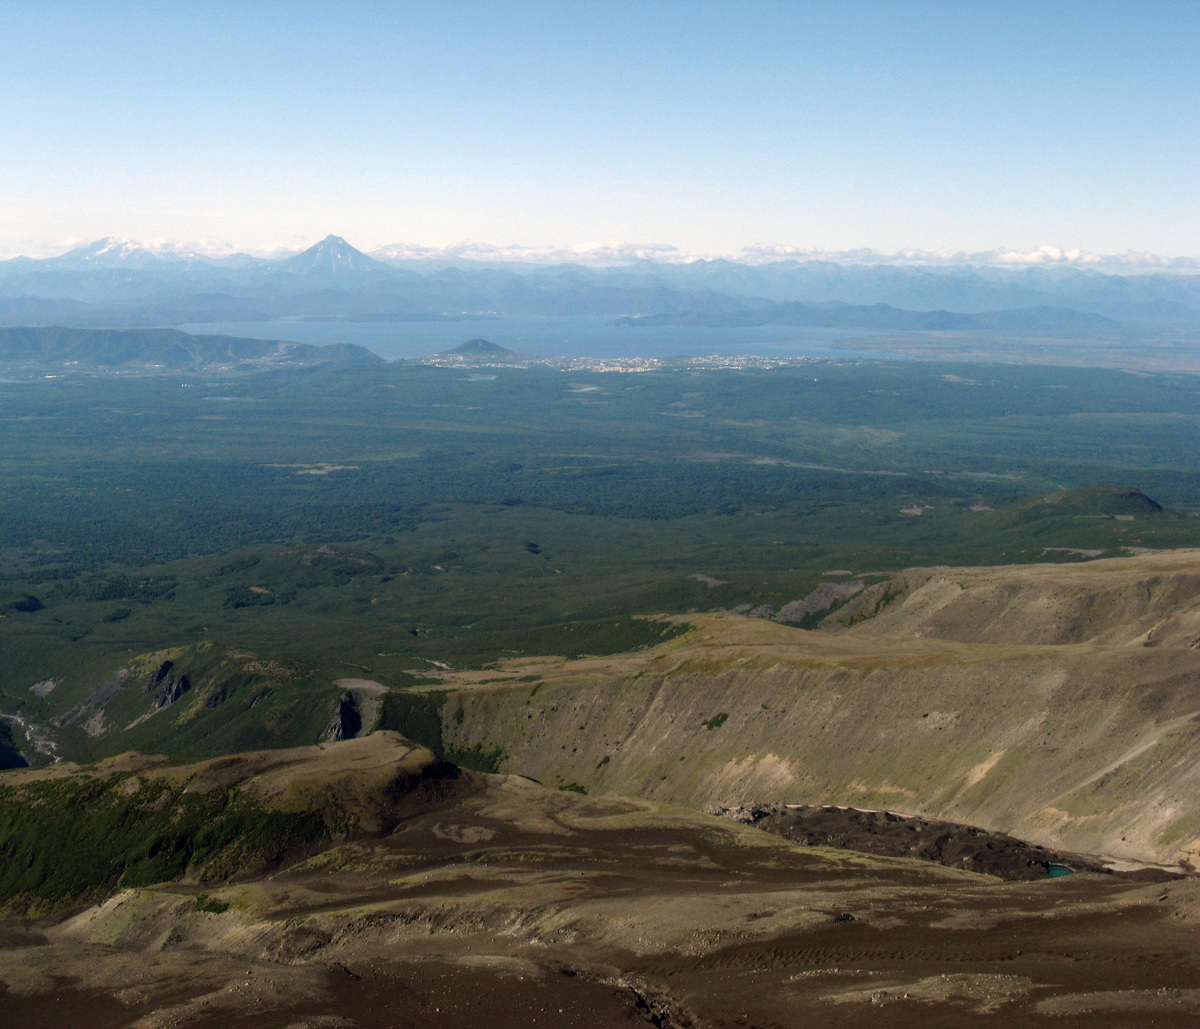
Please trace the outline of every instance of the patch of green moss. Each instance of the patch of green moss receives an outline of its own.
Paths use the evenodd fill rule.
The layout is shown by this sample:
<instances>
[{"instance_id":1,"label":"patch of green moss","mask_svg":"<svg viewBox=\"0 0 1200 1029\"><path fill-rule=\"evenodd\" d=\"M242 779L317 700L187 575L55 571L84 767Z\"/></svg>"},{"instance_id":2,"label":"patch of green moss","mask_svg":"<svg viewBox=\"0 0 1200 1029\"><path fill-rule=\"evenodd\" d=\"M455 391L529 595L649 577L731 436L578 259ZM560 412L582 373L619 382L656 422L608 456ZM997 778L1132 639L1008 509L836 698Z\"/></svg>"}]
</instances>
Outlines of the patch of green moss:
<instances>
[{"instance_id":1,"label":"patch of green moss","mask_svg":"<svg viewBox=\"0 0 1200 1029\"><path fill-rule=\"evenodd\" d=\"M229 910L230 904L205 894L199 894L196 898L194 906L194 910L200 912L219 914Z\"/></svg>"},{"instance_id":2,"label":"patch of green moss","mask_svg":"<svg viewBox=\"0 0 1200 1029\"><path fill-rule=\"evenodd\" d=\"M569 781L560 776L556 775L549 783L552 787L561 791L576 793L582 795L587 795L587 790L583 785L573 781Z\"/></svg>"},{"instance_id":3,"label":"patch of green moss","mask_svg":"<svg viewBox=\"0 0 1200 1029\"><path fill-rule=\"evenodd\" d=\"M728 720L728 713L722 712L715 715L703 723L702 723L707 730L714 730L722 726Z\"/></svg>"},{"instance_id":4,"label":"patch of green moss","mask_svg":"<svg viewBox=\"0 0 1200 1029\"><path fill-rule=\"evenodd\" d=\"M377 729L395 731L409 739L428 748L440 756L444 756L441 711L446 699L446 693L441 690L421 693L393 692L384 697Z\"/></svg>"},{"instance_id":5,"label":"patch of green moss","mask_svg":"<svg viewBox=\"0 0 1200 1029\"><path fill-rule=\"evenodd\" d=\"M1200 827L1200 818L1194 815L1185 815L1169 824L1155 839L1155 844L1160 847L1165 847L1195 835Z\"/></svg>"},{"instance_id":6,"label":"patch of green moss","mask_svg":"<svg viewBox=\"0 0 1200 1029\"><path fill-rule=\"evenodd\" d=\"M507 754L502 747L477 744L467 747L455 747L446 743L442 729L443 709L448 698L445 691L431 691L420 693L393 692L384 697L377 729L392 730L425 747L446 760L473 771L496 773ZM461 698L453 719L454 725L461 725L465 717Z\"/></svg>"},{"instance_id":7,"label":"patch of green moss","mask_svg":"<svg viewBox=\"0 0 1200 1029\"><path fill-rule=\"evenodd\" d=\"M447 748L441 756L455 764L470 770L497 774L500 770L500 764L507 756L506 752L500 746L484 747L481 743L470 747L460 748Z\"/></svg>"}]
</instances>

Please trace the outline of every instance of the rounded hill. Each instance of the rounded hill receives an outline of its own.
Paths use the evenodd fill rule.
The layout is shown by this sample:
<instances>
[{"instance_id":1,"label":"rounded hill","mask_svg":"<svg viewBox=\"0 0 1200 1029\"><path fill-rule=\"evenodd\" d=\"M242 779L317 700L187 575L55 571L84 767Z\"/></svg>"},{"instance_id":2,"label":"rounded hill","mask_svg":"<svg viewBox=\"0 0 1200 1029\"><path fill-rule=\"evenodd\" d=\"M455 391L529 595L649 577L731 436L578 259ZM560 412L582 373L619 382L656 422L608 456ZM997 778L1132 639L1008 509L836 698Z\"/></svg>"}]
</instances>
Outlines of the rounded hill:
<instances>
[{"instance_id":1,"label":"rounded hill","mask_svg":"<svg viewBox=\"0 0 1200 1029\"><path fill-rule=\"evenodd\" d=\"M476 338L467 341L451 349L441 352L445 355L454 355L466 357L499 357L516 356L513 352L502 346L480 338Z\"/></svg>"}]
</instances>

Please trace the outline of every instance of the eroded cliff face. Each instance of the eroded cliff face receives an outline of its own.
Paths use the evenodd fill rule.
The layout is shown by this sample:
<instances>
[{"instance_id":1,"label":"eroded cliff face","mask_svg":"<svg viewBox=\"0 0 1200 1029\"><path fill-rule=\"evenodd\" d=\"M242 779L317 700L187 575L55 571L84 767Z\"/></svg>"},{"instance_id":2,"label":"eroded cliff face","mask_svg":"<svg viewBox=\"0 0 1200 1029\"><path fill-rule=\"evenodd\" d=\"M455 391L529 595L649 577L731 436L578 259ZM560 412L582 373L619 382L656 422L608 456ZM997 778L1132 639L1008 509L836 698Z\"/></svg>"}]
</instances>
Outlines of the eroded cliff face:
<instances>
[{"instance_id":1,"label":"eroded cliff face","mask_svg":"<svg viewBox=\"0 0 1200 1029\"><path fill-rule=\"evenodd\" d=\"M758 802L831 803L883 808L981 825L1057 848L1135 860L1200 863L1200 653L1191 645L1200 632L1200 554L1193 552L1077 565L909 572L847 606L816 633L731 615L692 615L694 631L647 653L608 659L516 663L487 673L449 675L441 688L451 690L440 711L447 746L503 749L501 768L556 785L643 796L703 808Z\"/></svg>"},{"instance_id":2,"label":"eroded cliff face","mask_svg":"<svg viewBox=\"0 0 1200 1029\"><path fill-rule=\"evenodd\" d=\"M907 635L971 642L1058 644L1085 643L1185 646L1200 645L1200 551L1176 551L1131 558L1068 564L966 568L928 568L908 570L861 593L820 624L825 631L849 631L856 636Z\"/></svg>"}]
</instances>

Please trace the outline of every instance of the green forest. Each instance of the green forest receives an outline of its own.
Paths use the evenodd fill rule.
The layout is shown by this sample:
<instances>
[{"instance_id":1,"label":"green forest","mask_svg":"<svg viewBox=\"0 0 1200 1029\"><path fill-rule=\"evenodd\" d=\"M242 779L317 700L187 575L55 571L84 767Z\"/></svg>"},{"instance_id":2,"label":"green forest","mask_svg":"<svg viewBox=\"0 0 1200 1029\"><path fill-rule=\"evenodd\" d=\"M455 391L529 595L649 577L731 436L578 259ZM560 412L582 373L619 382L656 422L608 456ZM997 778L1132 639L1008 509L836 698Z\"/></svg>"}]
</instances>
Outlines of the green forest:
<instances>
[{"instance_id":1,"label":"green forest","mask_svg":"<svg viewBox=\"0 0 1200 1029\"><path fill-rule=\"evenodd\" d=\"M215 647L293 664L290 726L248 741L309 739L319 728L335 676L364 676L399 687L437 665L480 666L514 655L606 653L657 642L669 628L640 616L727 608L769 615L831 578L872 580L909 565L1059 561L1200 543L1200 381L1194 375L899 361L807 361L761 371L678 367L633 373L564 371L549 367L463 369L399 363L206 376L73 377L0 383L0 712L45 724L57 717L60 746L82 757L96 752L77 708L127 656L173 648ZM198 737L176 749L205 751Z\"/></svg>"}]
</instances>

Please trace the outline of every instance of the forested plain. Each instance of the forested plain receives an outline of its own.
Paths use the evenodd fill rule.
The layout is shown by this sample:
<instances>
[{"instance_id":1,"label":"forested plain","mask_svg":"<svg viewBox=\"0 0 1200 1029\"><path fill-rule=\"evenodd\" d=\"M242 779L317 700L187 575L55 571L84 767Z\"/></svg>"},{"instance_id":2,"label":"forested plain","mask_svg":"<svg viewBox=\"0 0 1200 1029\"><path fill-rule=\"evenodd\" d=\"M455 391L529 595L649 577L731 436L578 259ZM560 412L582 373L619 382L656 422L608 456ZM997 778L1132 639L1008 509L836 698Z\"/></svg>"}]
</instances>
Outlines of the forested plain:
<instances>
[{"instance_id":1,"label":"forested plain","mask_svg":"<svg viewBox=\"0 0 1200 1029\"><path fill-rule=\"evenodd\" d=\"M316 699L336 676L365 676L399 687L433 666L483 665L518 654L609 652L656 641L675 629L636 616L738 607L768 616L825 580L873 579L906 566L1072 560L1149 548L1200 545L1200 378L1191 375L917 361L805 361L764 369L706 369L687 364L638 372L591 372L542 366L475 369L399 363L221 375L66 376L0 384L1 711L43 721L96 686L123 656L171 648L223 647L298 664ZM29 688L55 676L77 684L46 697ZM86 757L82 731L63 739Z\"/></svg>"}]
</instances>

